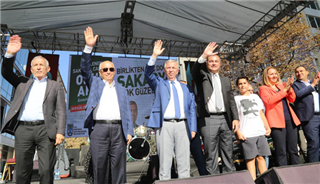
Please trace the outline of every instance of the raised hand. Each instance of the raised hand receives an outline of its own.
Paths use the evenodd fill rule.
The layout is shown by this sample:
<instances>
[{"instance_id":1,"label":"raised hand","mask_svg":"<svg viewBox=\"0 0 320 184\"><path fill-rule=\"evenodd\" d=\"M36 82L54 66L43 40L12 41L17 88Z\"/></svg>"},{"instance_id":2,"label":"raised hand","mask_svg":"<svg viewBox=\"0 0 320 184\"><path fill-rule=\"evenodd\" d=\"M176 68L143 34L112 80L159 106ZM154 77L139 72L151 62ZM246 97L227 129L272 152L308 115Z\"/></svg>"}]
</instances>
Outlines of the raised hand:
<instances>
[{"instance_id":1,"label":"raised hand","mask_svg":"<svg viewBox=\"0 0 320 184\"><path fill-rule=\"evenodd\" d=\"M313 87L317 85L318 85L320 78L320 73L318 70L317 73L315 75L313 80L311 84Z\"/></svg>"},{"instance_id":2,"label":"raised hand","mask_svg":"<svg viewBox=\"0 0 320 184\"><path fill-rule=\"evenodd\" d=\"M292 86L294 81L294 79L293 74L290 79L290 86Z\"/></svg>"},{"instance_id":3,"label":"raised hand","mask_svg":"<svg viewBox=\"0 0 320 184\"><path fill-rule=\"evenodd\" d=\"M88 46L93 47L96 42L96 41L98 37L98 35L95 35L94 37L93 31L91 27L87 27L85 31L84 32L85 39L87 47Z\"/></svg>"},{"instance_id":4,"label":"raised hand","mask_svg":"<svg viewBox=\"0 0 320 184\"><path fill-rule=\"evenodd\" d=\"M209 56L217 55L218 53L219 52L214 52L213 54L213 51L219 46L215 43L217 42L210 42L205 49L201 57L205 59L207 59L208 55Z\"/></svg>"},{"instance_id":5,"label":"raised hand","mask_svg":"<svg viewBox=\"0 0 320 184\"><path fill-rule=\"evenodd\" d=\"M157 58L160 54L161 56L162 52L166 49L164 48L162 48L162 46L163 42L161 40L157 40L154 44L153 52L152 57L153 58Z\"/></svg>"},{"instance_id":6,"label":"raised hand","mask_svg":"<svg viewBox=\"0 0 320 184\"><path fill-rule=\"evenodd\" d=\"M11 55L15 55L21 48L22 46L21 42L21 38L17 35L14 35L10 37L7 47L7 51L6 52Z\"/></svg>"},{"instance_id":7,"label":"raised hand","mask_svg":"<svg viewBox=\"0 0 320 184\"><path fill-rule=\"evenodd\" d=\"M290 90L292 85L293 85L293 81L294 81L293 75L289 78L287 78L287 82L285 84L285 92L289 91Z\"/></svg>"}]
</instances>

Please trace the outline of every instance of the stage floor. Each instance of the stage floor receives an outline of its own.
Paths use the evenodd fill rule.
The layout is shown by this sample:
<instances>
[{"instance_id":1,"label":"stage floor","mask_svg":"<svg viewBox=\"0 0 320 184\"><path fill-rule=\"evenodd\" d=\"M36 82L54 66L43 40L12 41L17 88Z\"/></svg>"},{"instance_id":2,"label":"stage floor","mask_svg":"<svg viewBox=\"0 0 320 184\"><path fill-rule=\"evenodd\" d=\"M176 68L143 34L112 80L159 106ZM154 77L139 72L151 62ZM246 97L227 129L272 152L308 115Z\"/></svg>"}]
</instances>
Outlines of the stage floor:
<instances>
[{"instance_id":1,"label":"stage floor","mask_svg":"<svg viewBox=\"0 0 320 184\"><path fill-rule=\"evenodd\" d=\"M144 164L144 161L137 161L135 162L127 162L127 183L133 184L134 183L138 181L139 181L140 176L142 170L142 174L146 174L148 167L148 163ZM69 178L64 178L59 180L55 180L54 183L57 184L85 184L85 179L83 178L77 178L67 177ZM198 177L199 175L197 168L193 159L191 157L190 161L191 169L191 176L194 177ZM37 181L35 182L31 182L31 184L39 184L39 182ZM7 182L10 183L14 183L12 182Z\"/></svg>"}]
</instances>

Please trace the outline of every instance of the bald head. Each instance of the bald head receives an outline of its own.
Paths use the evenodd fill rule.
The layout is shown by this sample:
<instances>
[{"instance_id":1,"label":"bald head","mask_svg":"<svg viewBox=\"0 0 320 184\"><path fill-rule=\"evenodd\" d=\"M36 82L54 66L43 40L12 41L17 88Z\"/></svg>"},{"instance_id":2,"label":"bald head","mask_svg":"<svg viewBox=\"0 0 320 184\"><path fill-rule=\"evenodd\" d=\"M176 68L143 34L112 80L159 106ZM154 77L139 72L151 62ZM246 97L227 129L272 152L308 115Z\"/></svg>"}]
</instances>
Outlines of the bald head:
<instances>
[{"instance_id":1,"label":"bald head","mask_svg":"<svg viewBox=\"0 0 320 184\"><path fill-rule=\"evenodd\" d=\"M100 63L99 68L99 73L102 79L106 81L110 84L113 82L115 73L115 69L114 64L110 61L102 61L104 62Z\"/></svg>"}]
</instances>

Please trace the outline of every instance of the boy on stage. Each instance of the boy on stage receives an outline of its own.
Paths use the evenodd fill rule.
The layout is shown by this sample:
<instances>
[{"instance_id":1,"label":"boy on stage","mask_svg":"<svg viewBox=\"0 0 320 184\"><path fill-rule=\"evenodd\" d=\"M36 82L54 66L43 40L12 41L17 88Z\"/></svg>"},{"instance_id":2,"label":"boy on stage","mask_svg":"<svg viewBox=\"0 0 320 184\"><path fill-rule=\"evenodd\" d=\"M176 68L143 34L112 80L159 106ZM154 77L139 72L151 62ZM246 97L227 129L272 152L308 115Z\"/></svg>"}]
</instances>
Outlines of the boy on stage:
<instances>
[{"instance_id":1,"label":"boy on stage","mask_svg":"<svg viewBox=\"0 0 320 184\"><path fill-rule=\"evenodd\" d=\"M263 112L263 103L259 96L255 94L251 94L248 90L250 85L247 77L239 77L236 82L237 87L239 91L240 95L235 96L235 101L237 106L240 122L240 128L237 132L238 139L242 142L244 157L246 161L247 168L255 181L256 175L255 160L257 162L258 169L261 174L267 170L266 165L266 161L264 160L264 156L272 155L265 137L270 135L271 131L266 118Z\"/></svg>"}]
</instances>

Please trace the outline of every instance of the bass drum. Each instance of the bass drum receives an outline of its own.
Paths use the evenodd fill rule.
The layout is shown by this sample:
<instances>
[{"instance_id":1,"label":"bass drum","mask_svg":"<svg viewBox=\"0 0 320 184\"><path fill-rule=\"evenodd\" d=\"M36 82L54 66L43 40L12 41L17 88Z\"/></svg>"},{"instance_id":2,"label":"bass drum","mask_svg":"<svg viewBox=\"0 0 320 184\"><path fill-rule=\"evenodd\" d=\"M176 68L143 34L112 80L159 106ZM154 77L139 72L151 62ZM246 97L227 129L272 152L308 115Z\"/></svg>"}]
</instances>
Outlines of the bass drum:
<instances>
[{"instance_id":1,"label":"bass drum","mask_svg":"<svg viewBox=\"0 0 320 184\"><path fill-rule=\"evenodd\" d=\"M149 158L148 157L150 153L150 146L149 142L146 139L138 137L136 138L135 138L128 144L127 149L127 161L143 160L147 158Z\"/></svg>"}]
</instances>

